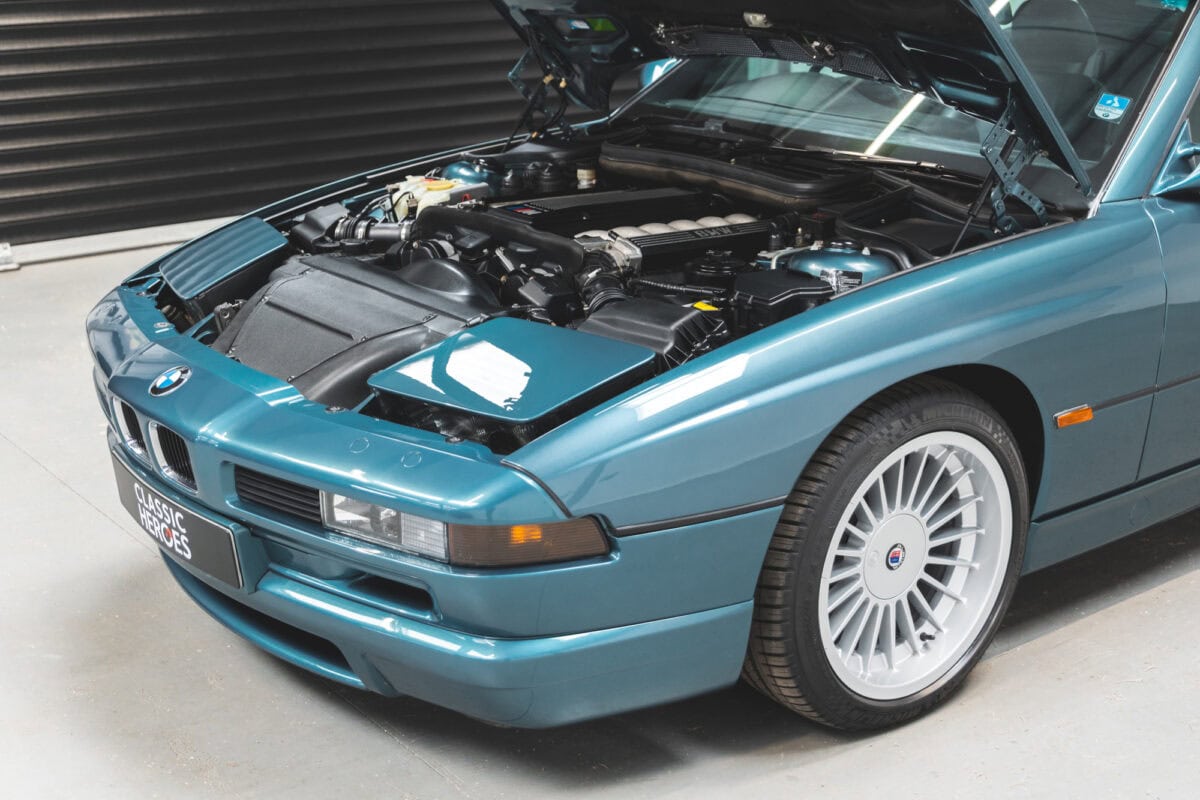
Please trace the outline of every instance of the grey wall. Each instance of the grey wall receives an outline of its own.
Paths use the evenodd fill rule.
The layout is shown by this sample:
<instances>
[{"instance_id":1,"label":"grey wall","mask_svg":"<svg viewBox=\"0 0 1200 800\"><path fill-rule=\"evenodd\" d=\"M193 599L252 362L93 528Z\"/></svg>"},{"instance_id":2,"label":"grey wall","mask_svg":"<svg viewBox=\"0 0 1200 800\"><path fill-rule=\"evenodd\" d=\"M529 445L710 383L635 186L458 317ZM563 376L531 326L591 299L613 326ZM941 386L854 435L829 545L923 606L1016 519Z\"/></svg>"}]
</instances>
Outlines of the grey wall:
<instances>
[{"instance_id":1,"label":"grey wall","mask_svg":"<svg viewBox=\"0 0 1200 800\"><path fill-rule=\"evenodd\" d=\"M522 105L504 77L523 47L487 0L208 0L167 4L157 0L9 0L0 3L0 241L20 243L240 213L309 185L415 155L508 134Z\"/></svg>"}]
</instances>

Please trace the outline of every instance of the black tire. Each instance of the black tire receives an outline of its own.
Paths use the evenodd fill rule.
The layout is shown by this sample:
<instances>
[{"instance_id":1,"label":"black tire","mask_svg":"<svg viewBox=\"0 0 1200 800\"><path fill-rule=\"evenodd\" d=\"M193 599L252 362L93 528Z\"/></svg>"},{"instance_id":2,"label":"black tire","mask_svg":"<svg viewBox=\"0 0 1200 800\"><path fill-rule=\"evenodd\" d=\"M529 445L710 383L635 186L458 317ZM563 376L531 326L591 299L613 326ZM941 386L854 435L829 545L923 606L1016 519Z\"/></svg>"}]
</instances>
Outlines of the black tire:
<instances>
[{"instance_id":1,"label":"black tire","mask_svg":"<svg viewBox=\"0 0 1200 800\"><path fill-rule=\"evenodd\" d=\"M957 690L991 641L1010 602L1020 571L1028 528L1029 494L1023 462L1014 438L998 413L979 397L949 382L921 377L887 390L853 411L823 443L792 490L775 531L757 584L753 624L743 676L753 687L810 720L844 730L875 730L906 722L934 708ZM1000 462L1012 501L1011 549L1000 589L980 633L946 672L916 693L897 699L875 700L856 693L838 678L826 655L819 628L818 600L826 556L837 524L857 488L887 456L908 441L939 430L966 434L983 443Z\"/></svg>"}]
</instances>

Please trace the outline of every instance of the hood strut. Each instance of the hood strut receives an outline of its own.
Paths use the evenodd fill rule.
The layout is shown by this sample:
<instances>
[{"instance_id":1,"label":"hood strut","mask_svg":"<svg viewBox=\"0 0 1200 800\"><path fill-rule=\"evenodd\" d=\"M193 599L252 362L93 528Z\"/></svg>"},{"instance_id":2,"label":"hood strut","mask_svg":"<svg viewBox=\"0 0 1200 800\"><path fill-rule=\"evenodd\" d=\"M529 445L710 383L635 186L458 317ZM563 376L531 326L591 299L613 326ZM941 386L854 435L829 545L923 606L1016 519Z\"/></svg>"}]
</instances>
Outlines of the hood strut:
<instances>
[{"instance_id":1,"label":"hood strut","mask_svg":"<svg viewBox=\"0 0 1200 800\"><path fill-rule=\"evenodd\" d=\"M507 151L522 128L527 126L531 132L530 139L535 139L558 127L562 136L567 139L571 138L573 130L565 118L569 102L568 88L569 84L565 70L556 70L552 62L538 46L535 32L527 30L529 45L524 53L508 73L508 80L527 101L514 129L500 152ZM534 60L543 74L542 78L534 83L532 89L522 76ZM559 95L558 107L552 112L550 108L550 89L554 89ZM537 128L534 117L538 112L543 116L543 124Z\"/></svg>"},{"instance_id":2,"label":"hood strut","mask_svg":"<svg viewBox=\"0 0 1200 800\"><path fill-rule=\"evenodd\" d=\"M994 223L997 229L1004 234L1019 232L1022 225L1007 211L1006 198L1017 199L1031 210L1043 226L1048 223L1049 217L1042 201L1019 181L1020 174L1043 150L1034 132L1018 109L1016 98L1010 94L1005 110L983 141L980 152L992 168L993 174L989 200L994 213Z\"/></svg>"}]
</instances>

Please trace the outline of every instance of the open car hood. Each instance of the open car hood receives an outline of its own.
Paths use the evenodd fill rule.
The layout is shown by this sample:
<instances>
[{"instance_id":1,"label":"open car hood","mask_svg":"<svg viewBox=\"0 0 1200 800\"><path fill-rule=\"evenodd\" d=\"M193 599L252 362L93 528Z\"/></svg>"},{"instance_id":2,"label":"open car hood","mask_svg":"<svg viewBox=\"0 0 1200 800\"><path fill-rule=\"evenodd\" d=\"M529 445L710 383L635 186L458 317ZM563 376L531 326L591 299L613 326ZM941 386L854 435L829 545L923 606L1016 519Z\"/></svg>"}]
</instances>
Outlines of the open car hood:
<instances>
[{"instance_id":1,"label":"open car hood","mask_svg":"<svg viewBox=\"0 0 1200 800\"><path fill-rule=\"evenodd\" d=\"M821 64L839 72L895 83L906 89L925 93L974 116L1005 124L1027 140L1032 137L1054 163L1076 179L1084 193L1091 193L1090 181L1071 143L1037 85L983 0L748 0L744 5L715 0L492 0L501 13L520 34L544 69L566 78L572 99L592 109L605 109L613 81L636 64L657 59L703 55L745 55Z\"/></svg>"}]
</instances>

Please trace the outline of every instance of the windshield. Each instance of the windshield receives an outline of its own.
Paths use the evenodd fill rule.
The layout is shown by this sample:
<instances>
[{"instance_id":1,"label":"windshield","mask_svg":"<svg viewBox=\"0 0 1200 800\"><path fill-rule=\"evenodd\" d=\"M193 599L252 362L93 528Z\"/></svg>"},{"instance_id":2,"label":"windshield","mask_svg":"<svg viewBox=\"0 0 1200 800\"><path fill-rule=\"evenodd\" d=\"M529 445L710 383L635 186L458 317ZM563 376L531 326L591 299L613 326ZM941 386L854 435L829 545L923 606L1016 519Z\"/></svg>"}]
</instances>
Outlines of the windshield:
<instances>
[{"instance_id":1,"label":"windshield","mask_svg":"<svg viewBox=\"0 0 1200 800\"><path fill-rule=\"evenodd\" d=\"M980 144L992 125L889 83L854 77L812 64L736 56L693 58L668 73L623 114L637 117L664 116L695 126L722 120L727 127L783 144L935 163L982 176L989 170L979 153ZM1189 0L1000 0L990 7L1047 99L1096 185L1105 176L1183 25ZM1081 203L1075 183L1042 159L1025 181L1047 200L1069 207Z\"/></svg>"}]
</instances>

